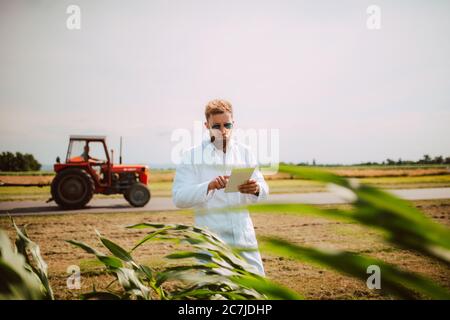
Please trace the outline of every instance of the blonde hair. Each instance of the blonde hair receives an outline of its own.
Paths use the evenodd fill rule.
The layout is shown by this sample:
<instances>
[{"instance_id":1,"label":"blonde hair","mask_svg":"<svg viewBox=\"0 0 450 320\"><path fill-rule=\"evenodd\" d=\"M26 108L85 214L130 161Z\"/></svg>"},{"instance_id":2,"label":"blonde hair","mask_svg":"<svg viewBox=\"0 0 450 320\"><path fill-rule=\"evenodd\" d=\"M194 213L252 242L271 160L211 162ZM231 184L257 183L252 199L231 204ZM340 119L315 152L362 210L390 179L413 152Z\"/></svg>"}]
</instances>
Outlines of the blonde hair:
<instances>
[{"instance_id":1,"label":"blonde hair","mask_svg":"<svg viewBox=\"0 0 450 320\"><path fill-rule=\"evenodd\" d=\"M205 112L205 116L207 121L210 115L221 114L227 112L229 112L233 116L233 112L231 103L225 100L219 99L214 99L216 100L212 100L206 105Z\"/></svg>"}]
</instances>

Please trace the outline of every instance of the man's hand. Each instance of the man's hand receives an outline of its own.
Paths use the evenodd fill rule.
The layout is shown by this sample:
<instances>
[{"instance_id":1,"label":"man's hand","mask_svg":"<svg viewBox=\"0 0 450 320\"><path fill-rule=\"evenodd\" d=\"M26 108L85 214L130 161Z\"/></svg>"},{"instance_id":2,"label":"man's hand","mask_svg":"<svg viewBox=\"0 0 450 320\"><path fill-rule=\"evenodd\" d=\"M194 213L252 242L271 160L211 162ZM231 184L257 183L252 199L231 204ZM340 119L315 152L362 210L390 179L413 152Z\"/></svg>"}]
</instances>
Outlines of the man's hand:
<instances>
[{"instance_id":1,"label":"man's hand","mask_svg":"<svg viewBox=\"0 0 450 320\"><path fill-rule=\"evenodd\" d=\"M257 195L259 195L260 188L259 187L259 186L254 179L251 179L246 182L246 183L239 186L238 187L239 191L242 193Z\"/></svg>"},{"instance_id":2,"label":"man's hand","mask_svg":"<svg viewBox=\"0 0 450 320\"><path fill-rule=\"evenodd\" d=\"M208 192L215 189L221 189L225 188L229 178L229 176L218 176L211 181L208 186Z\"/></svg>"}]
</instances>

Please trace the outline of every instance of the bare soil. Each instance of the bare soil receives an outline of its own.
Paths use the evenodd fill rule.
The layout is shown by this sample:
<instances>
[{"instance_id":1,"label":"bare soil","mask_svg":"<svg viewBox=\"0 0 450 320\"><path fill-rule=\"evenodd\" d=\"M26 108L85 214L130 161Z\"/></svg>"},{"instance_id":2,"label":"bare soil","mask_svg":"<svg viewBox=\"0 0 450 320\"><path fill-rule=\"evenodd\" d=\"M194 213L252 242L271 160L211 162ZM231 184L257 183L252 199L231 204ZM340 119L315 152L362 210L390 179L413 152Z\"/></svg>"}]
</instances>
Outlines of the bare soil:
<instances>
[{"instance_id":1,"label":"bare soil","mask_svg":"<svg viewBox=\"0 0 450 320\"><path fill-rule=\"evenodd\" d=\"M72 239L85 242L103 250L93 230L98 229L102 234L126 248L130 248L144 235L145 231L124 229L127 225L144 222L193 224L192 212L185 211L164 212L94 214L85 214L50 216L37 216L15 217L17 225L26 225L30 237L40 245L42 254L49 267L50 280L57 299L77 299L80 293L90 291L94 283L97 289L105 288L112 278L104 273L94 258L64 241ZM256 213L252 215L257 236L277 236L298 244L326 248L345 249L385 260L407 270L423 274L450 288L450 268L417 254L388 245L377 232L358 225L308 216L294 216L286 214L264 214ZM268 277L302 294L308 299L389 299L393 297L381 295L377 290L369 290L364 283L331 270L280 257L263 254L263 260ZM173 243L151 242L138 249L134 255L137 260L157 269L170 262L162 257L178 248ZM415 201L414 205L437 222L450 226L450 198L449 200ZM66 288L67 268L72 265L80 266L82 273L82 290L70 290ZM8 217L0 217L0 228L6 229L12 238L14 234ZM338 207L329 205L321 207Z\"/></svg>"}]
</instances>

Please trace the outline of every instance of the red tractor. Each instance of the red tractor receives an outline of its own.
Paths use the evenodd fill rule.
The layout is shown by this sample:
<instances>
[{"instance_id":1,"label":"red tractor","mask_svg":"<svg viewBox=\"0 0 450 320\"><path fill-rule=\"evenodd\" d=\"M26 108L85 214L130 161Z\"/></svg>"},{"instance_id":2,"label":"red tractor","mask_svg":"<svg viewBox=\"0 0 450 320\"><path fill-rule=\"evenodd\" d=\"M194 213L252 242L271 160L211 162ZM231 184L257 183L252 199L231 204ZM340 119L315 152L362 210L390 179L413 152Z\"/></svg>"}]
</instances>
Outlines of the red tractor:
<instances>
[{"instance_id":1,"label":"red tractor","mask_svg":"<svg viewBox=\"0 0 450 320\"><path fill-rule=\"evenodd\" d=\"M134 207L143 207L149 202L151 194L147 186L149 178L149 170L147 166L139 165L122 165L120 155L120 164L113 164L113 150L111 150L111 159L108 151L105 136L70 136L70 140L67 153L66 161L63 165L58 157L54 166L54 170L56 175L51 184L51 193L52 197L49 201L53 200L61 207L65 209L79 209L84 207L92 198L94 194L103 194L107 195L116 194L123 194L125 199Z\"/></svg>"}]
</instances>

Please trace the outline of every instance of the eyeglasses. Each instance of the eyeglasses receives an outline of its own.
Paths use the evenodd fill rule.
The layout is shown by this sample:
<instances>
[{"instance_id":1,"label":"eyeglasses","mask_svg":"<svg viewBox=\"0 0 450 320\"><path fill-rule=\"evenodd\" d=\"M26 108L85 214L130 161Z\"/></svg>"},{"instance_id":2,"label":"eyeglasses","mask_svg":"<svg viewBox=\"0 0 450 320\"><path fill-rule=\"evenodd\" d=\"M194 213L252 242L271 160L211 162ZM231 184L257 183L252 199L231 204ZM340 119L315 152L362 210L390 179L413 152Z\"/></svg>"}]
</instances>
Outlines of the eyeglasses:
<instances>
[{"instance_id":1,"label":"eyeglasses","mask_svg":"<svg viewBox=\"0 0 450 320\"><path fill-rule=\"evenodd\" d=\"M233 123L228 122L228 123L223 124L224 128L229 129L233 128ZM221 127L221 125L220 124L215 124L210 127L213 129L219 130Z\"/></svg>"}]
</instances>

